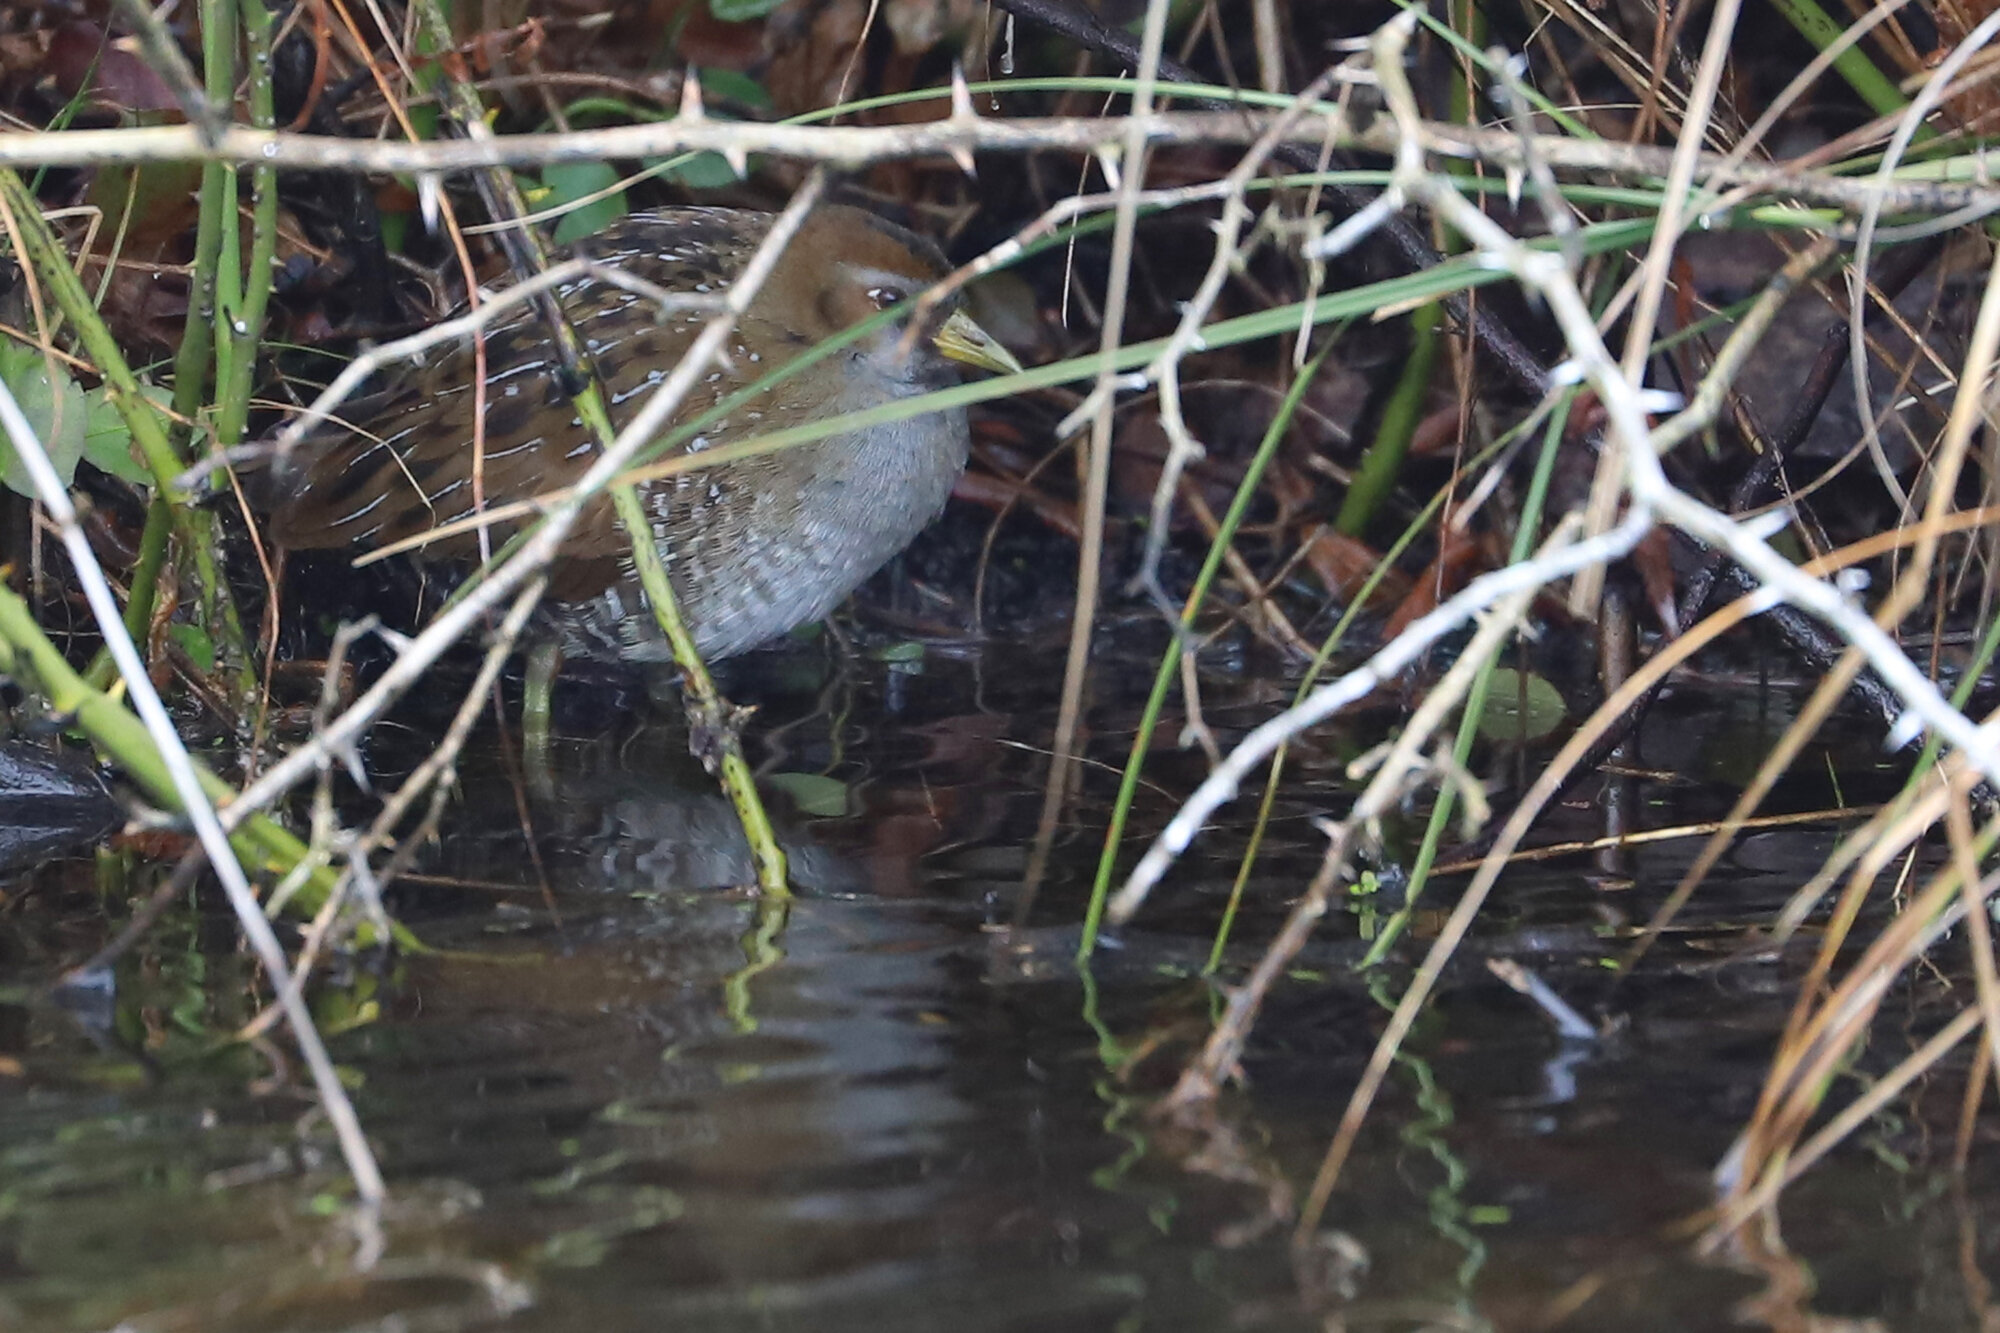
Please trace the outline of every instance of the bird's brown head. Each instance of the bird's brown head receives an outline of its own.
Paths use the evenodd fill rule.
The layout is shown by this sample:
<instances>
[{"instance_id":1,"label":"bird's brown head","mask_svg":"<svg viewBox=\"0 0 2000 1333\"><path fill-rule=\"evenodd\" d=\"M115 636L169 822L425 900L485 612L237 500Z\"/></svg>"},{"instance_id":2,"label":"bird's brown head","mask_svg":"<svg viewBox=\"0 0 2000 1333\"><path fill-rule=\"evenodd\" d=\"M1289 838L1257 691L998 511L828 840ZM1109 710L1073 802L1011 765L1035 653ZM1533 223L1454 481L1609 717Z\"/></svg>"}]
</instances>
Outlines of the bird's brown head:
<instances>
[{"instance_id":1,"label":"bird's brown head","mask_svg":"<svg viewBox=\"0 0 2000 1333\"><path fill-rule=\"evenodd\" d=\"M774 322L786 330L786 340L803 349L907 302L946 276L952 268L933 242L865 210L837 205L819 208L802 225L752 309L752 318ZM868 364L879 376L921 391L955 382L954 363L1004 374L1021 370L1018 361L960 310L961 301L955 296L931 309L911 355L905 355L904 324L895 320L853 345L847 354Z\"/></svg>"}]
</instances>

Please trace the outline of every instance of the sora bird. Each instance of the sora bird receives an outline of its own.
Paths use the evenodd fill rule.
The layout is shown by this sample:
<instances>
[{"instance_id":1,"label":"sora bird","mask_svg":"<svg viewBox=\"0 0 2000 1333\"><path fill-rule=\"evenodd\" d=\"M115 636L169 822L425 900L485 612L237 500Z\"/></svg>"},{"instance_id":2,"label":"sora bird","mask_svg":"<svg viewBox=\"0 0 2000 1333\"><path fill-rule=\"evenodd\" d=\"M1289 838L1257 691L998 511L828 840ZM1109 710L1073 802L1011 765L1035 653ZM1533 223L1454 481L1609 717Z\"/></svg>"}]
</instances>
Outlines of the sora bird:
<instances>
[{"instance_id":1,"label":"sora bird","mask_svg":"<svg viewBox=\"0 0 2000 1333\"><path fill-rule=\"evenodd\" d=\"M938 515L968 456L968 421L956 407L640 484L640 496L686 622L705 658L730 657L825 616ZM287 548L378 547L421 535L475 511L474 348L466 341L401 372L396 383L341 412L341 429L318 431L272 470L274 537ZM859 208L826 205L810 215L738 322L726 361L708 371L672 424L688 422L814 346L933 285L950 267L931 242ZM957 382L956 363L1007 373L1020 364L965 314L945 304L905 352L905 320L893 320L729 409L681 448L688 453L929 392ZM578 481L601 452L563 385L564 374L549 329L533 312L509 315L485 331L485 423L479 488L486 506L543 495ZM603 497L583 512L549 572L553 619L565 654L632 663L670 658L638 583L627 537ZM676 208L631 215L575 250L669 291L709 296L728 288L773 226L773 214L722 208ZM710 316L700 309L661 313L659 302L588 274L557 290L588 355L614 423L621 426L674 367ZM478 533L467 528L424 546L424 560L468 562L478 557ZM513 529L493 524L494 549Z\"/></svg>"}]
</instances>

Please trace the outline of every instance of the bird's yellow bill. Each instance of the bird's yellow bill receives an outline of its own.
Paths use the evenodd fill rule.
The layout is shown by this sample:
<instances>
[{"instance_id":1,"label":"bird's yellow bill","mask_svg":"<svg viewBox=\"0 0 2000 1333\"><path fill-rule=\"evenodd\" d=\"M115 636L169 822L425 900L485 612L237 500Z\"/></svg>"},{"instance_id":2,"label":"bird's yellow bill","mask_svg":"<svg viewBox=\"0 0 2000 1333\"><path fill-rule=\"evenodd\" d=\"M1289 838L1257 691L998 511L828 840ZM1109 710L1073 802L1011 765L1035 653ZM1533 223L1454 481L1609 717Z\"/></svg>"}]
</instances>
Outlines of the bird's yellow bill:
<instances>
[{"instance_id":1,"label":"bird's yellow bill","mask_svg":"<svg viewBox=\"0 0 2000 1333\"><path fill-rule=\"evenodd\" d=\"M939 352L949 359L998 374L1012 374L1024 371L1021 363L1001 344L963 312L952 313L935 336L934 342Z\"/></svg>"}]
</instances>

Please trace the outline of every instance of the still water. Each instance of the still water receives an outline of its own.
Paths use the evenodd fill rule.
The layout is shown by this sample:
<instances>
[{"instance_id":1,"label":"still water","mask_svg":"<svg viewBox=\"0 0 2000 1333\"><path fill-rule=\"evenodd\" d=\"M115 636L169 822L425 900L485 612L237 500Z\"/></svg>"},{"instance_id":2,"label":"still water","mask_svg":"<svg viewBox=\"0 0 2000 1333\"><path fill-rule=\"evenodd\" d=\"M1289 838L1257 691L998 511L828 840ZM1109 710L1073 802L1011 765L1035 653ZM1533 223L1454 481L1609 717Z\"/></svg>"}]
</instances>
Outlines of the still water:
<instances>
[{"instance_id":1,"label":"still water","mask_svg":"<svg viewBox=\"0 0 2000 1333\"><path fill-rule=\"evenodd\" d=\"M1994 1271L1992 1145L1962 1182L1948 1172L1956 1072L1906 1098L1794 1192L1762 1254L1697 1255L1685 1222L1711 1198L1710 1173L1750 1108L1807 949L1745 952L1742 934L1807 877L1836 835L1832 825L1748 838L1637 977L1613 988L1603 965L1672 885L1696 844L1663 841L1609 868L1579 854L1513 871L1387 1086L1317 1236L1295 1247L1291 1220L1415 953L1357 972L1372 907L1330 917L1268 1006L1237 1085L1205 1124L1162 1123L1151 1110L1320 856L1311 818L1345 805L1341 768L1390 722L1380 716L1306 745L1249 888L1249 909L1220 981L1199 975L1255 801L1232 806L1147 912L1081 975L1070 960L1106 806L1128 743L1144 661L1099 673L1088 771L1026 926L1012 925L1039 805L1055 658L1026 655L756 667L736 692L763 700L750 746L780 804L801 895L782 922L742 890L742 853L666 708L627 698L585 710L543 765L521 775L489 733L462 764L463 798L393 905L436 953L341 965L319 1006L393 1193L379 1220L348 1209L338 1153L281 1044L214 1042L254 1014L251 970L212 908L178 910L92 987L51 999L45 983L103 942L99 893L141 893L160 881L128 857L66 860L9 881L0 908L0 1326L10 1330L866 1330L1435 1330L1976 1329L1993 1326L1979 1270ZM1770 699L1719 689L1666 700L1649 725L1646 761L1675 775L1638 786L1647 825L1714 816L1781 719ZM1605 1030L1570 1041L1482 965L1497 955L1527 964ZM1136 825L1154 828L1203 769L1170 717ZM1205 718L1225 743L1291 688L1232 675L1211 681ZM1912 993L1879 1035L1884 1064L1932 1030L1929 998ZM422 747L418 723L380 738L370 760L391 780ZM1554 817L1546 836L1589 836L1596 817L1590 789ZM1462 880L1443 880L1413 921L1419 949ZM1837 758L1858 801L1877 762L1860 743Z\"/></svg>"}]
</instances>

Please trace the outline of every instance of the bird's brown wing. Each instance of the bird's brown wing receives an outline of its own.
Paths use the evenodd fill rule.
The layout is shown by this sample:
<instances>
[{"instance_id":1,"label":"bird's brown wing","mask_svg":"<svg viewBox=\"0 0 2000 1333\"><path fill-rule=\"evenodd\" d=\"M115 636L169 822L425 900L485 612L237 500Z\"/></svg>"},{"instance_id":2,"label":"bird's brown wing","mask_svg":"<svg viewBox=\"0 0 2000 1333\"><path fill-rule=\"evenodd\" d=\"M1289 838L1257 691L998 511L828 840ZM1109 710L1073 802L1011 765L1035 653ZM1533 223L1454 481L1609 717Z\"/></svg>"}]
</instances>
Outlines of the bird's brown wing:
<instances>
[{"instance_id":1,"label":"bird's brown wing","mask_svg":"<svg viewBox=\"0 0 2000 1333\"><path fill-rule=\"evenodd\" d=\"M396 387L348 406L338 423L315 430L290 457L271 467L272 531L279 544L294 548L380 547L472 515L479 502L540 497L577 482L597 455L596 445L561 391L551 341L537 316L523 312L485 333L486 402L483 447L475 449L473 380L479 364L470 342L446 348L421 367L405 369ZM689 310L658 317L649 299L588 276L561 289L561 300L597 366L615 423L635 413L647 387L669 373L698 332L704 315ZM694 293L723 288L753 250L762 231L725 223L717 210L687 209L633 217L580 248L668 290ZM605 507L579 524L577 539L565 550L594 566L623 541ZM480 549L476 532L444 537L426 549L441 558L474 558ZM701 411L739 383L726 371L690 397L690 407ZM515 524L495 523L495 542L511 534Z\"/></svg>"},{"instance_id":2,"label":"bird's brown wing","mask_svg":"<svg viewBox=\"0 0 2000 1333\"><path fill-rule=\"evenodd\" d=\"M454 348L378 401L370 414L353 413L354 429L324 428L307 437L294 458L275 463L273 488L284 492L270 519L277 542L292 548L377 547L412 537L471 514L480 498L536 496L575 481L589 465L588 453L573 453L573 444L589 444L580 427L569 442L574 407L563 401L553 376L526 355L510 366L509 328L489 335L489 375L507 377L488 384L483 447L475 449L471 352ZM477 553L476 535L441 539L433 553L453 557ZM503 397L507 384L517 392Z\"/></svg>"}]
</instances>

